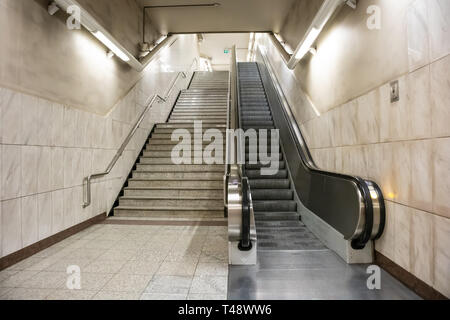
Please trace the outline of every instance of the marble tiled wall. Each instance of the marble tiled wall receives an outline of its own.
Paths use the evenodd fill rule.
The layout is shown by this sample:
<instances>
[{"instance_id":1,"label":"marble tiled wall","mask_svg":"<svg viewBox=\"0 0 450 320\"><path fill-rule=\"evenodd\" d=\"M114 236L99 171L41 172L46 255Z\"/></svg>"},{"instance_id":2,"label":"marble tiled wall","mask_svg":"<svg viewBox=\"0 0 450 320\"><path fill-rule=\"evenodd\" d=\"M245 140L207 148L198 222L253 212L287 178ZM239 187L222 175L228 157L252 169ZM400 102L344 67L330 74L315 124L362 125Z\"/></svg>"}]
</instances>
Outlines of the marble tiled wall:
<instances>
[{"instance_id":1,"label":"marble tiled wall","mask_svg":"<svg viewBox=\"0 0 450 320\"><path fill-rule=\"evenodd\" d=\"M386 198L387 222L384 235L375 245L378 251L446 296L450 297L450 76L450 36L449 32L450 2L437 0L415 0L406 8L407 22L407 45L402 49L409 53L408 70L392 80L400 80L400 102L390 103L390 86L388 82L356 97L347 97L347 102L318 111L308 97L301 89L299 73L288 70L268 37L259 36L260 49L265 50L283 88L317 165L326 170L355 175L376 181L381 187Z\"/></svg>"},{"instance_id":2,"label":"marble tiled wall","mask_svg":"<svg viewBox=\"0 0 450 320\"><path fill-rule=\"evenodd\" d=\"M165 122L180 89L186 88L190 80L197 56L195 35L181 36L170 48L163 51L158 59L145 70L141 79L124 98L120 100L108 115L101 116L64 105L0 87L0 257L5 256L97 215L110 210L154 123ZM104 171L152 96L157 93L164 96L177 75L177 71L188 71L187 78L180 77L175 89L166 103L156 103L128 145L124 153L110 174L103 178L94 180L92 186L92 205L85 209L82 208L82 179L92 173Z\"/></svg>"}]
</instances>

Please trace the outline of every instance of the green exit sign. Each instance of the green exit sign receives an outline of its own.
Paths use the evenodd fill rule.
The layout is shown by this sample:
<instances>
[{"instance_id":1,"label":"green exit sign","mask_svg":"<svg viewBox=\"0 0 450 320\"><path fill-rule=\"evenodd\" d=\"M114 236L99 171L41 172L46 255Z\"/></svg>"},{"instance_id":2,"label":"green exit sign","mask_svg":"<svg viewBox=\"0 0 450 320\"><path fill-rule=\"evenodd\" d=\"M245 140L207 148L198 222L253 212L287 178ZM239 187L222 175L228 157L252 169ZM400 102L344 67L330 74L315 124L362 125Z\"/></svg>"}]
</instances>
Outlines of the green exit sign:
<instances>
[{"instance_id":1,"label":"green exit sign","mask_svg":"<svg viewBox=\"0 0 450 320\"><path fill-rule=\"evenodd\" d=\"M230 52L229 49L225 49L224 52L226 54L228 54Z\"/></svg>"}]
</instances>

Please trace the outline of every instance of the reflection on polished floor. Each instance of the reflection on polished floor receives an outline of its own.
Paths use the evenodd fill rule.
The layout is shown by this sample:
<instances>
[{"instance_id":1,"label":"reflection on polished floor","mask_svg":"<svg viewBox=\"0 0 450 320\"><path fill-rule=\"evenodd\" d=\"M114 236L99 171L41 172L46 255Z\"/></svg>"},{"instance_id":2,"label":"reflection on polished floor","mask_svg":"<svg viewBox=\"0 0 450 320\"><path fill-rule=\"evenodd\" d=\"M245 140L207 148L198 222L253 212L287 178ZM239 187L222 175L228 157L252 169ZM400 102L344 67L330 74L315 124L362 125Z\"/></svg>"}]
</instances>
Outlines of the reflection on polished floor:
<instances>
[{"instance_id":1,"label":"reflection on polished floor","mask_svg":"<svg viewBox=\"0 0 450 320\"><path fill-rule=\"evenodd\" d=\"M59 300L74 299L78 300L97 299L103 300L116 299L124 300L129 299L136 300L193 299L197 300L212 299L227 299L228 256L227 251L226 226L202 226L97 224L5 270L0 272L0 300L54 299ZM80 266L81 290L68 290L66 284L68 279L67 266ZM115 223L113 219L107 223Z\"/></svg>"}]
</instances>

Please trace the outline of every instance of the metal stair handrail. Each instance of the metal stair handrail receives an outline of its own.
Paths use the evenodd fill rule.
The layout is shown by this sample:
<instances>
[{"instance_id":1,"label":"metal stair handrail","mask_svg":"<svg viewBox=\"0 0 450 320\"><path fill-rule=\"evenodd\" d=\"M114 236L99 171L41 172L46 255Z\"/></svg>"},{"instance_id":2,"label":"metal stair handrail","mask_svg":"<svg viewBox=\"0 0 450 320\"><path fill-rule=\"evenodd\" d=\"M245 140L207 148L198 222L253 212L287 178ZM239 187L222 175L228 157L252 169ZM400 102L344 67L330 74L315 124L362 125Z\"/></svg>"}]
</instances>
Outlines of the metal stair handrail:
<instances>
[{"instance_id":1,"label":"metal stair handrail","mask_svg":"<svg viewBox=\"0 0 450 320\"><path fill-rule=\"evenodd\" d=\"M83 208L90 206L91 202L91 181L109 174L114 167L117 162L122 155L126 147L134 135L137 130L144 119L148 111L152 108L153 104L157 101L160 103L166 102L171 95L180 77L186 78L187 76L185 72L179 72L173 81L168 91L163 98L160 94L155 94L151 97L149 99L146 107L139 117L129 133L111 161L107 167L105 171L89 175L83 179ZM191 67L197 61L197 59L195 58Z\"/></svg>"}]
</instances>

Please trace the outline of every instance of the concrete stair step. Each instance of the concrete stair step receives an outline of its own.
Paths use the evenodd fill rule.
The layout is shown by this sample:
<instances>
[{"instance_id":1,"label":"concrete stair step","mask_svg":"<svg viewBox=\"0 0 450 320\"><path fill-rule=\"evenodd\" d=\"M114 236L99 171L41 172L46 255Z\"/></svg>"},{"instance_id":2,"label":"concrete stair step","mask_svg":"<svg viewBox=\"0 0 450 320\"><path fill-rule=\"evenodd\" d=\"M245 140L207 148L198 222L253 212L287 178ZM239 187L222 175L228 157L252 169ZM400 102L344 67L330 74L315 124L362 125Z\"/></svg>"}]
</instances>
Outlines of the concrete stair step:
<instances>
[{"instance_id":1,"label":"concrete stair step","mask_svg":"<svg viewBox=\"0 0 450 320\"><path fill-rule=\"evenodd\" d=\"M173 123L157 124L156 127L158 129L178 129L180 128L185 129L194 128L194 123L192 122L188 122L190 123ZM219 128L227 129L226 128L226 124L205 123L204 123L202 125L202 129Z\"/></svg>"},{"instance_id":2,"label":"concrete stair step","mask_svg":"<svg viewBox=\"0 0 450 320\"><path fill-rule=\"evenodd\" d=\"M208 119L206 120L200 120L204 123L202 124L223 124L225 123L225 119L221 120ZM189 119L181 120L176 120L170 119L169 122L170 124L174 124L179 123L181 124L186 123L193 123L198 120L187 120Z\"/></svg>"},{"instance_id":3,"label":"concrete stair step","mask_svg":"<svg viewBox=\"0 0 450 320\"><path fill-rule=\"evenodd\" d=\"M186 116L190 115L197 116L227 116L227 111L225 108L224 110L208 111L198 111L188 110L178 111L174 111L171 116Z\"/></svg>"},{"instance_id":4,"label":"concrete stair step","mask_svg":"<svg viewBox=\"0 0 450 320\"><path fill-rule=\"evenodd\" d=\"M147 151L172 151L176 145L172 144L166 144L164 145L146 145L144 152ZM196 144L197 145L191 144L191 153L196 152L194 151L200 152L205 150L209 144L207 143L202 144L204 145ZM188 144L184 144L184 146L188 147Z\"/></svg>"},{"instance_id":5,"label":"concrete stair step","mask_svg":"<svg viewBox=\"0 0 450 320\"><path fill-rule=\"evenodd\" d=\"M186 180L184 179L191 180L223 180L223 172L201 172L203 173L197 172L151 172L133 171L132 176L134 178L144 179L165 180Z\"/></svg>"},{"instance_id":6,"label":"concrete stair step","mask_svg":"<svg viewBox=\"0 0 450 320\"><path fill-rule=\"evenodd\" d=\"M211 108L212 107L202 108L197 107L189 108L180 107L175 109L174 110L173 114L203 114L209 114L213 115L218 114L227 114L227 108L225 107Z\"/></svg>"},{"instance_id":7,"label":"concrete stair step","mask_svg":"<svg viewBox=\"0 0 450 320\"><path fill-rule=\"evenodd\" d=\"M183 209L177 208L170 208L172 209L164 208L162 209L158 208L136 207L128 207L121 206L114 208L114 216L119 217L140 217L163 218L186 218L190 219L201 218L224 218L224 210L198 210L195 208L187 208Z\"/></svg>"},{"instance_id":8,"label":"concrete stair step","mask_svg":"<svg viewBox=\"0 0 450 320\"><path fill-rule=\"evenodd\" d=\"M226 107L227 105L227 101L188 101L178 100L176 106L194 107L192 106L222 106Z\"/></svg>"},{"instance_id":9,"label":"concrete stair step","mask_svg":"<svg viewBox=\"0 0 450 320\"><path fill-rule=\"evenodd\" d=\"M162 209L167 208L173 209L174 208L194 208L197 210L223 210L224 205L223 199L210 199L188 198L170 198L142 197L135 197L126 196L119 198L119 206L136 207L153 207Z\"/></svg>"},{"instance_id":10,"label":"concrete stair step","mask_svg":"<svg viewBox=\"0 0 450 320\"><path fill-rule=\"evenodd\" d=\"M179 128L155 128L154 132L152 135L153 138L154 134L160 134L169 135L169 137L171 137L173 132L178 129L181 129ZM203 133L211 129L219 130L219 131L224 133L225 135L226 129L225 127L220 128L216 127L212 128L206 127L202 127L202 131ZM188 127L184 128L180 128L186 130L191 133L194 133L194 128L192 127Z\"/></svg>"},{"instance_id":11,"label":"concrete stair step","mask_svg":"<svg viewBox=\"0 0 450 320\"><path fill-rule=\"evenodd\" d=\"M189 180L185 179L186 180L175 179L169 180L147 179L135 179L133 178L128 180L128 187L133 188L173 188L194 189L196 190L201 188L210 190L211 189L223 189L223 180L197 180L193 179Z\"/></svg>"},{"instance_id":12,"label":"concrete stair step","mask_svg":"<svg viewBox=\"0 0 450 320\"><path fill-rule=\"evenodd\" d=\"M217 97L222 98L227 96L227 93L222 93L224 92L220 91L209 90L205 92L191 91L183 91L180 96L183 97L196 97L200 96L205 97Z\"/></svg>"},{"instance_id":13,"label":"concrete stair step","mask_svg":"<svg viewBox=\"0 0 450 320\"><path fill-rule=\"evenodd\" d=\"M211 172L224 172L224 165L187 165L181 164L183 165L178 165L170 164L172 165L150 164L137 164L136 172L140 171L147 172L204 172L202 173Z\"/></svg>"},{"instance_id":14,"label":"concrete stair step","mask_svg":"<svg viewBox=\"0 0 450 320\"><path fill-rule=\"evenodd\" d=\"M172 139L161 139L151 138L146 145L147 145L147 147L158 145L171 145L173 146L182 144L183 145L191 145L206 146L211 144L213 142L209 141L205 141L202 139L192 139L195 137L192 137L190 141L189 140L184 140L180 139L179 141L172 141ZM180 138L176 135L174 135L174 138ZM223 145L227 142L223 141ZM223 137L223 140L225 140L225 137Z\"/></svg>"},{"instance_id":15,"label":"concrete stair step","mask_svg":"<svg viewBox=\"0 0 450 320\"><path fill-rule=\"evenodd\" d=\"M225 115L198 115L190 114L192 115L185 114L187 115L171 115L169 122L171 122L175 120L179 121L183 121L203 120L207 120L209 123L211 119L212 120L214 121L216 120L222 123L226 122L227 116Z\"/></svg>"},{"instance_id":16,"label":"concrete stair step","mask_svg":"<svg viewBox=\"0 0 450 320\"><path fill-rule=\"evenodd\" d=\"M147 149L149 150L144 150L144 152L142 156L141 155L141 159L146 158L154 158L152 159L159 158L172 158L172 149L170 150L155 150ZM191 160L192 160L198 155L196 154L201 152L204 150L196 150L192 149L191 152ZM190 157L184 156L182 157L184 158L188 158ZM181 156L180 152L178 156ZM212 156L215 156L214 152Z\"/></svg>"},{"instance_id":17,"label":"concrete stair step","mask_svg":"<svg viewBox=\"0 0 450 320\"><path fill-rule=\"evenodd\" d=\"M208 96L194 96L188 97L184 96L180 96L178 100L176 101L190 101L188 102L195 101L214 101L227 102L227 96L214 96L216 97Z\"/></svg>"},{"instance_id":18,"label":"concrete stair step","mask_svg":"<svg viewBox=\"0 0 450 320\"><path fill-rule=\"evenodd\" d=\"M151 196L155 197L186 198L213 199L218 199L223 200L224 195L223 190L217 189L186 189L174 188L170 189L142 188L132 188L128 187L124 189L124 196L128 197L130 196L134 197L139 196L151 197Z\"/></svg>"}]
</instances>

